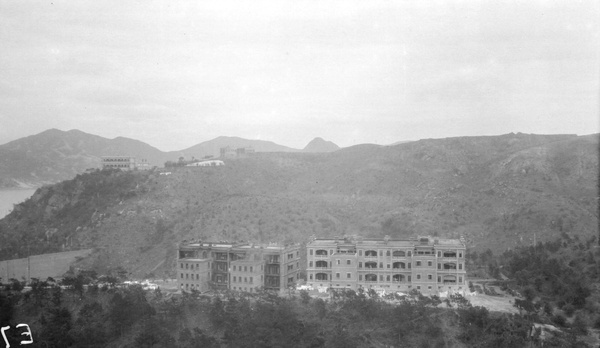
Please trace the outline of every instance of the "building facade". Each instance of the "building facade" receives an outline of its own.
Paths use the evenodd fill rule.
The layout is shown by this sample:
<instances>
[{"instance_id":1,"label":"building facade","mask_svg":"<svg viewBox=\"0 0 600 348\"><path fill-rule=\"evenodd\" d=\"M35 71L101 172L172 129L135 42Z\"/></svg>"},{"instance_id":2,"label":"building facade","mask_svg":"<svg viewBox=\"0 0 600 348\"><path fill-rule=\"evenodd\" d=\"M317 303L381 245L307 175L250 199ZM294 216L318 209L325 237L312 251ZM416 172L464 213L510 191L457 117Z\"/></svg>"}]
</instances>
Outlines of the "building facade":
<instances>
[{"instance_id":1,"label":"building facade","mask_svg":"<svg viewBox=\"0 0 600 348\"><path fill-rule=\"evenodd\" d=\"M132 170L136 168L136 162L135 157L127 156L102 156L101 158L102 164L102 168L117 168L123 170Z\"/></svg>"},{"instance_id":2,"label":"building facade","mask_svg":"<svg viewBox=\"0 0 600 348\"><path fill-rule=\"evenodd\" d=\"M299 245L278 245L274 244L260 245L241 243L218 243L197 241L199 242L182 243L179 247L177 274L179 290L186 291L197 290L202 292L214 288L223 290L227 289L240 291L255 292L261 288L277 291L281 291L295 285L299 277L300 261Z\"/></svg>"},{"instance_id":3,"label":"building facade","mask_svg":"<svg viewBox=\"0 0 600 348\"><path fill-rule=\"evenodd\" d=\"M394 240L387 237L383 239L342 238L328 239L313 238L307 245L307 284L316 287L330 287L334 289L351 289L355 290L359 288L407 292L415 289L424 294L435 294L439 292L464 290L468 289L466 277L465 260L466 247L464 242L457 240L422 237L412 240Z\"/></svg>"}]
</instances>

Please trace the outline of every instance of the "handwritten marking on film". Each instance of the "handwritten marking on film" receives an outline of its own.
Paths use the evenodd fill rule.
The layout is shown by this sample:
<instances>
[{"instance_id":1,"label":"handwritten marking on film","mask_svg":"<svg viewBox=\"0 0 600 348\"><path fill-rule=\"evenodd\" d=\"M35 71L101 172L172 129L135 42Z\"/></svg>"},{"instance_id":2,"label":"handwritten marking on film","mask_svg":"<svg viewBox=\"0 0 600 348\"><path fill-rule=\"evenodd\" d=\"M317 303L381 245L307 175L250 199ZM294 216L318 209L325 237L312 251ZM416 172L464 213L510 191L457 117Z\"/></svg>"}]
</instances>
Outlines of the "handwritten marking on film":
<instances>
[{"instance_id":1,"label":"handwritten marking on film","mask_svg":"<svg viewBox=\"0 0 600 348\"><path fill-rule=\"evenodd\" d=\"M28 325L26 324L20 324L16 325L16 328L25 327L26 327L27 331L26 332L22 332L21 335L29 336L29 340L25 340L20 342L20 345L32 344L33 343L33 339L31 331ZM8 348L10 347L10 344L6 336L5 331L11 328L9 327L11 326L0 327L0 331L6 345L5 347Z\"/></svg>"}]
</instances>

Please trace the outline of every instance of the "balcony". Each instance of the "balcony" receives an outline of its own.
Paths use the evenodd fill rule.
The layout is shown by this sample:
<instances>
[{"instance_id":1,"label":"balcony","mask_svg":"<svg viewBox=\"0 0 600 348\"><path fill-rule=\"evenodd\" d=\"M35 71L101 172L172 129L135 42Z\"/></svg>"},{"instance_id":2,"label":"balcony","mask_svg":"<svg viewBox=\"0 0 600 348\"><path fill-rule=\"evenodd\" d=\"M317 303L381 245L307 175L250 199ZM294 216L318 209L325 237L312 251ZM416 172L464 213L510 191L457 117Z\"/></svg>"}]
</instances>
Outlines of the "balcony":
<instances>
[{"instance_id":1,"label":"balcony","mask_svg":"<svg viewBox=\"0 0 600 348\"><path fill-rule=\"evenodd\" d=\"M271 264L280 264L280 260L277 258L270 258L266 260L266 263Z\"/></svg>"}]
</instances>

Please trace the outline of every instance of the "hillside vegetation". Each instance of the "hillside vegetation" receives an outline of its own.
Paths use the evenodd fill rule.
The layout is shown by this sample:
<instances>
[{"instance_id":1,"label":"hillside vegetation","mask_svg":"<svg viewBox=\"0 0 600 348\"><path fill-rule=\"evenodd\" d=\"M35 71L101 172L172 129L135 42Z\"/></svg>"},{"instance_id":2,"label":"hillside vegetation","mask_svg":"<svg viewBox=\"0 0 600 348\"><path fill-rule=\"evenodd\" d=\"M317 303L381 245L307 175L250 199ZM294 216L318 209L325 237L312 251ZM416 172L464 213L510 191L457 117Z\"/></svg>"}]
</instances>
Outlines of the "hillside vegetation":
<instances>
[{"instance_id":1,"label":"hillside vegetation","mask_svg":"<svg viewBox=\"0 0 600 348\"><path fill-rule=\"evenodd\" d=\"M562 235L577 236L587 239L598 232L597 182L598 176L598 136L542 135L509 134L495 137L468 137L420 141L390 146L362 145L327 153L258 153L254 156L227 161L224 167L175 168L172 175L165 176L155 172L137 172L127 173L103 171L79 175L74 179L39 189L33 197L19 206L0 223L0 256L4 259L36 253L94 246L97 250L90 259L82 261L81 267L95 267L99 270L121 265L136 275L162 275L173 270L176 243L184 239L200 238L218 240L268 242L305 242L310 235L329 236L352 234L377 237L387 235L398 238L426 235L454 238L464 237L472 251L491 249L496 253L522 245L532 245L534 237L539 241L553 240Z\"/></svg>"}]
</instances>

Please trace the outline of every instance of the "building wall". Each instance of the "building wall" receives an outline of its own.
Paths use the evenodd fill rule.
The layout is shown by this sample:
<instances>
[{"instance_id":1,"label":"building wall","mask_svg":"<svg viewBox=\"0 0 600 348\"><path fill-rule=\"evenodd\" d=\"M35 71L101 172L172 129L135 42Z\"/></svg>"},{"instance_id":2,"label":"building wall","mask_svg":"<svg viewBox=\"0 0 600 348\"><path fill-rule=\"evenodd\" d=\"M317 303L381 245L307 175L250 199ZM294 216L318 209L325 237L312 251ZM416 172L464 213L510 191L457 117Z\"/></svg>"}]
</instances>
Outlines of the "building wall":
<instances>
[{"instance_id":1,"label":"building wall","mask_svg":"<svg viewBox=\"0 0 600 348\"><path fill-rule=\"evenodd\" d=\"M415 289L425 294L434 294L441 291L466 290L465 247L459 240L440 240L428 239L427 242L390 240L360 240L353 242L331 239L333 240L314 240L307 244L307 284L314 286L356 289L360 287L382 289L406 292ZM354 253L340 253L340 244L347 250L355 249Z\"/></svg>"},{"instance_id":2,"label":"building wall","mask_svg":"<svg viewBox=\"0 0 600 348\"><path fill-rule=\"evenodd\" d=\"M210 261L207 259L190 259L182 258L184 259L179 259L177 272L178 278L178 289L187 291L196 290L202 292L209 290L208 281L210 278Z\"/></svg>"},{"instance_id":3,"label":"building wall","mask_svg":"<svg viewBox=\"0 0 600 348\"><path fill-rule=\"evenodd\" d=\"M136 162L134 157L128 156L102 156L101 159L103 168L116 168L124 170L132 170L136 168Z\"/></svg>"},{"instance_id":4,"label":"building wall","mask_svg":"<svg viewBox=\"0 0 600 348\"><path fill-rule=\"evenodd\" d=\"M232 290L255 292L264 285L264 264L262 260L255 261L254 259L250 261L232 261L231 264L232 265L230 275L231 281L230 285Z\"/></svg>"},{"instance_id":5,"label":"building wall","mask_svg":"<svg viewBox=\"0 0 600 348\"><path fill-rule=\"evenodd\" d=\"M285 246L238 244L216 243L190 243L179 246L179 263L191 258L199 258L206 259L208 263L208 273L205 281L207 289L210 283L217 288L255 292L259 288L264 287L271 290L281 291L296 283L299 277L300 259L298 246Z\"/></svg>"}]
</instances>

